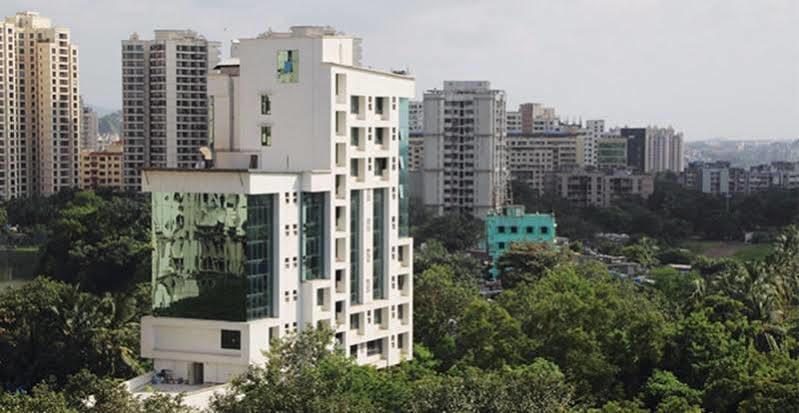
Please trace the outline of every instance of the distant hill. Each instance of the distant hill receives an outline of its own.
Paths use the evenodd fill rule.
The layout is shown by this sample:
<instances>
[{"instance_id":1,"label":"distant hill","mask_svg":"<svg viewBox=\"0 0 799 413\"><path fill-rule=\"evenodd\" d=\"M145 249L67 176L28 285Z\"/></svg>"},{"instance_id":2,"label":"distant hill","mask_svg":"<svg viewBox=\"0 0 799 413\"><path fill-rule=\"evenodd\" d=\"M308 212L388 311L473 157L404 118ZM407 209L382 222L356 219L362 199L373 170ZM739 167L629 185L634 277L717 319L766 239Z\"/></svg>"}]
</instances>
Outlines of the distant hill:
<instances>
[{"instance_id":1,"label":"distant hill","mask_svg":"<svg viewBox=\"0 0 799 413\"><path fill-rule=\"evenodd\" d=\"M120 136L122 135L122 114L121 110L103 116L98 119L98 127L100 135L113 134Z\"/></svg>"}]
</instances>

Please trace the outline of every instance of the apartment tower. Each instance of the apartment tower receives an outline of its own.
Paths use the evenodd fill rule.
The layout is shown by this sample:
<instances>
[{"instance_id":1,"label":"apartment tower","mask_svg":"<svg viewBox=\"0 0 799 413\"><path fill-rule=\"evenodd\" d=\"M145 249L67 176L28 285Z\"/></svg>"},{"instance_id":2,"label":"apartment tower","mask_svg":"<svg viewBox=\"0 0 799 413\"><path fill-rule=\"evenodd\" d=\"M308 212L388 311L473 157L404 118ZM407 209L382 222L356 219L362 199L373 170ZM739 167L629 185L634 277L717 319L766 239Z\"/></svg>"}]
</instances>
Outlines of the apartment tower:
<instances>
[{"instance_id":1,"label":"apartment tower","mask_svg":"<svg viewBox=\"0 0 799 413\"><path fill-rule=\"evenodd\" d=\"M412 356L412 239L408 237L407 151L409 132L409 100L415 95L413 79L404 74L374 70L360 65L360 40L327 27L301 26L286 32L270 32L237 42L235 58L225 59L208 75L209 125L213 146L205 169L181 169L175 166L143 169L142 190L152 193L154 316L142 319L141 355L154 359L155 370L167 369L191 383L222 383L246 371L248 364L262 363L272 340L312 327L324 326L334 331L336 344L358 363L386 368Z\"/></svg>"},{"instance_id":2,"label":"apartment tower","mask_svg":"<svg viewBox=\"0 0 799 413\"><path fill-rule=\"evenodd\" d=\"M480 217L503 206L509 197L509 180L505 152L506 126L506 98L504 90L491 89L489 81L445 81L443 89L427 91L424 95L424 133L423 204L437 214L455 212L471 214Z\"/></svg>"},{"instance_id":3,"label":"apartment tower","mask_svg":"<svg viewBox=\"0 0 799 413\"><path fill-rule=\"evenodd\" d=\"M10 17L6 17L0 26L0 114L0 198L5 199L35 195L50 195L64 188L77 187L79 178L80 120L78 50L72 43L69 29L52 26L50 20L34 12L22 12Z\"/></svg>"},{"instance_id":4,"label":"apartment tower","mask_svg":"<svg viewBox=\"0 0 799 413\"><path fill-rule=\"evenodd\" d=\"M202 158L199 148L209 145L208 137L207 78L208 70L218 64L220 43L209 41L191 30L156 30L154 40L142 40L136 33L122 43L123 133L124 148L123 161L123 176L125 188L129 190L141 190L140 168L193 168Z\"/></svg>"},{"instance_id":5,"label":"apartment tower","mask_svg":"<svg viewBox=\"0 0 799 413\"><path fill-rule=\"evenodd\" d=\"M93 150L97 149L98 143L99 129L97 113L90 107L84 104L82 97L81 96L80 103L81 112L80 145L81 150Z\"/></svg>"}]
</instances>

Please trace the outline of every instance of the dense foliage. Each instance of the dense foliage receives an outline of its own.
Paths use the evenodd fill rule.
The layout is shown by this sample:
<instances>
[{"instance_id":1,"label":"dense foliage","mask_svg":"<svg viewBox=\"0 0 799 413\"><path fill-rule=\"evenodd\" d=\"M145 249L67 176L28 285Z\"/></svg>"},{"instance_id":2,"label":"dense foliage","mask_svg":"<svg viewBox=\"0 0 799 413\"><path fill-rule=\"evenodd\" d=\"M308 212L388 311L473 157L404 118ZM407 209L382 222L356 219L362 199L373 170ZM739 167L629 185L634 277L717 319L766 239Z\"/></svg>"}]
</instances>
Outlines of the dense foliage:
<instances>
[{"instance_id":1,"label":"dense foliage","mask_svg":"<svg viewBox=\"0 0 799 413\"><path fill-rule=\"evenodd\" d=\"M100 296L80 291L78 287L41 277L20 287L3 291L0 295L0 385L6 388L15 389L19 387L28 388L44 380L52 380L62 385L69 376L84 368L100 376L129 378L143 372L138 356L139 335L138 320L149 307L149 292L142 288L135 294L104 295Z\"/></svg>"},{"instance_id":2,"label":"dense foliage","mask_svg":"<svg viewBox=\"0 0 799 413\"><path fill-rule=\"evenodd\" d=\"M333 412L568 412L766 412L799 410L799 227L788 227L774 240L773 253L762 259L709 259L638 236L627 246L605 246L646 266L652 283L638 283L609 273L604 265L579 254L530 244L513 245L500 262L503 291L488 298L481 291L481 263L463 251L480 240L479 221L460 216L437 218L415 217L414 232L423 235L414 255L414 360L383 370L357 365L330 344L333 332L308 328L273 345L265 366L255 366L231 383L230 392L214 399L214 412L292 411ZM147 220L145 200L89 193L71 193L52 201L54 206L7 206L9 221L28 228L37 219L62 233L48 232L44 263L63 263L65 268L51 268L48 274L68 282L40 278L27 285L0 293L0 381L9 392L0 394L0 411L180 413L192 411L164 395L137 402L113 378L130 378L148 367L138 358L138 319L149 310L149 289L135 284L148 265L146 226L131 228ZM658 266L659 262L692 262L694 271L685 274ZM684 213L656 214L663 219L683 219ZM646 234L645 218L635 226ZM55 252L57 241L70 247ZM769 225L789 216L768 218ZM109 273L121 279L106 282ZM130 243L113 243L128 236Z\"/></svg>"},{"instance_id":3,"label":"dense foliage","mask_svg":"<svg viewBox=\"0 0 799 413\"><path fill-rule=\"evenodd\" d=\"M645 235L672 243L692 237L705 239L738 240L742 239L744 231L765 231L799 222L799 190L772 190L749 195L738 194L729 199L686 189L671 176L664 176L656 180L654 193L646 202L638 198L619 200L608 208L581 208L570 205L567 201L548 194L540 195L522 183L513 183L514 200L532 211L554 212L557 218L559 235L577 239L589 239L599 232L613 232Z\"/></svg>"}]
</instances>

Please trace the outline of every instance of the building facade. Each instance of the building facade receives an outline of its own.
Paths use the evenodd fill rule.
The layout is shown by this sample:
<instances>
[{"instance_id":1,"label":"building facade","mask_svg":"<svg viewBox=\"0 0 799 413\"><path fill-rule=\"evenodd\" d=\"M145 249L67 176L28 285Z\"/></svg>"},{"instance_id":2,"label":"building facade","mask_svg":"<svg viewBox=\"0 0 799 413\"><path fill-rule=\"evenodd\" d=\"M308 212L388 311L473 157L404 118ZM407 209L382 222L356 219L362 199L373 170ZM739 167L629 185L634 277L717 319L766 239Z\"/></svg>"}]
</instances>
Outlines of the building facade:
<instances>
[{"instance_id":1,"label":"building facade","mask_svg":"<svg viewBox=\"0 0 799 413\"><path fill-rule=\"evenodd\" d=\"M647 162L646 149L646 128L620 128L620 136L627 140L627 166L638 172L645 172L651 168Z\"/></svg>"},{"instance_id":2,"label":"building facade","mask_svg":"<svg viewBox=\"0 0 799 413\"><path fill-rule=\"evenodd\" d=\"M724 196L739 194L750 194L770 190L789 190L799 188L799 162L774 162L770 164L757 165L748 169L732 167L729 162L718 161L716 162L693 162L686 168L681 177L683 186L687 188L710 194Z\"/></svg>"},{"instance_id":3,"label":"building facade","mask_svg":"<svg viewBox=\"0 0 799 413\"><path fill-rule=\"evenodd\" d=\"M627 197L640 197L646 199L654 192L654 180L652 175L634 173L630 171L620 170L608 171L575 169L567 171L559 171L548 174L546 180L547 192L567 200L575 206L584 207L594 206L599 207L610 207L614 200Z\"/></svg>"},{"instance_id":4,"label":"building facade","mask_svg":"<svg viewBox=\"0 0 799 413\"><path fill-rule=\"evenodd\" d=\"M554 243L556 236L556 224L554 216L550 214L526 213L523 205L511 205L502 208L500 212L488 214L485 219L486 239L486 251L491 261L490 275L495 279L499 274L497 263L501 255L505 253L513 242L539 242Z\"/></svg>"},{"instance_id":5,"label":"building facade","mask_svg":"<svg viewBox=\"0 0 799 413\"><path fill-rule=\"evenodd\" d=\"M210 41L189 30L156 30L154 40L143 40L135 33L122 42L123 135L124 145L124 183L127 190L140 190L141 184L140 169L153 167L166 168L191 168L201 161L200 147L209 145L207 130L208 117L206 80L209 68L214 67L219 59L219 43Z\"/></svg>"},{"instance_id":6,"label":"building facade","mask_svg":"<svg viewBox=\"0 0 799 413\"><path fill-rule=\"evenodd\" d=\"M539 192L544 192L544 178L547 173L564 168L582 167L585 163L584 142L585 136L581 133L534 133L509 136L507 144L508 166L512 181L525 183L532 189Z\"/></svg>"},{"instance_id":7,"label":"building facade","mask_svg":"<svg viewBox=\"0 0 799 413\"><path fill-rule=\"evenodd\" d=\"M684 170L684 161L683 136L672 128L648 127L646 130L646 164L649 168L644 171L654 173L668 171L680 173Z\"/></svg>"},{"instance_id":8,"label":"building facade","mask_svg":"<svg viewBox=\"0 0 799 413\"><path fill-rule=\"evenodd\" d=\"M437 214L453 212L466 213L481 217L505 204L509 194L508 172L505 164L506 116L506 99L504 90L491 89L489 81L445 81L443 89L427 91L424 95L424 132L423 205Z\"/></svg>"},{"instance_id":9,"label":"building facade","mask_svg":"<svg viewBox=\"0 0 799 413\"><path fill-rule=\"evenodd\" d=\"M81 149L80 178L79 188L84 189L97 188L101 187L106 188L111 188L117 190L123 190L122 173L122 162L123 148L121 140L106 146L103 150L87 149Z\"/></svg>"},{"instance_id":10,"label":"building facade","mask_svg":"<svg viewBox=\"0 0 799 413\"><path fill-rule=\"evenodd\" d=\"M424 105L422 101L411 101L409 105L410 126L410 130L412 135L417 134L421 135L423 133L424 125Z\"/></svg>"},{"instance_id":11,"label":"building facade","mask_svg":"<svg viewBox=\"0 0 799 413\"><path fill-rule=\"evenodd\" d=\"M522 124L522 117L521 112L517 111L507 111L506 114L507 119L506 123L507 127L507 136L522 134L523 133Z\"/></svg>"},{"instance_id":12,"label":"building facade","mask_svg":"<svg viewBox=\"0 0 799 413\"><path fill-rule=\"evenodd\" d=\"M360 67L360 40L326 27L300 26L286 33L270 32L237 43L238 59L226 60L209 75L210 130L213 138L212 159L206 162L207 169L152 168L143 170L143 189L153 195L153 282L154 316L142 319L142 356L154 359L155 370L168 369L192 383L219 383L245 371L249 364L262 363L271 339L282 337L311 326L326 326L334 331L336 344L359 363L386 368L412 356L413 242L408 236L407 156L409 129L409 101L414 95L414 80L408 76Z\"/></svg>"},{"instance_id":13,"label":"building facade","mask_svg":"<svg viewBox=\"0 0 799 413\"><path fill-rule=\"evenodd\" d=\"M99 129L97 113L90 107L84 104L82 97L80 103L81 110L80 145L81 150L93 150L98 148Z\"/></svg>"},{"instance_id":14,"label":"building facade","mask_svg":"<svg viewBox=\"0 0 799 413\"><path fill-rule=\"evenodd\" d=\"M606 136L600 136L596 141L596 161L595 166L601 169L623 169L627 167L627 148L628 140L622 137Z\"/></svg>"},{"instance_id":15,"label":"building facade","mask_svg":"<svg viewBox=\"0 0 799 413\"><path fill-rule=\"evenodd\" d=\"M601 120L587 120L585 124L586 139L585 140L585 150L586 166L599 166L599 141L605 133L605 121L600 119Z\"/></svg>"},{"instance_id":16,"label":"building facade","mask_svg":"<svg viewBox=\"0 0 799 413\"><path fill-rule=\"evenodd\" d=\"M33 12L23 12L4 19L0 26L0 54L0 111L0 198L5 199L35 195L49 195L65 188L77 187L79 178L80 118L78 47L72 43L70 29L52 26L50 19Z\"/></svg>"}]
</instances>

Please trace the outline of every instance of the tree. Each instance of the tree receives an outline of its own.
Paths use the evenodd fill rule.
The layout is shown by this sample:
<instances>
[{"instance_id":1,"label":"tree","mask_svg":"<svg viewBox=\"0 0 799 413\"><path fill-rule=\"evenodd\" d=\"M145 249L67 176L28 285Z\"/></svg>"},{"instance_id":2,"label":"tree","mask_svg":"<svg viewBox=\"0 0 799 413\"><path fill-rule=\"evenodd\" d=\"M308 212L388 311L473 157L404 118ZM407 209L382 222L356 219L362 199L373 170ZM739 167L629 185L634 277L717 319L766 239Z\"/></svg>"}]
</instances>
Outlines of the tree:
<instances>
[{"instance_id":1,"label":"tree","mask_svg":"<svg viewBox=\"0 0 799 413\"><path fill-rule=\"evenodd\" d=\"M143 372L138 359L139 331L138 320L141 315L135 311L136 306L132 297L116 300L110 295L99 297L80 291L77 287L40 277L25 285L0 293L0 343L0 383L29 388L45 379L53 378L57 384L63 384L68 376L84 368L98 375L125 378L133 377ZM125 308L126 304L132 306L135 310Z\"/></svg>"},{"instance_id":2,"label":"tree","mask_svg":"<svg viewBox=\"0 0 799 413\"><path fill-rule=\"evenodd\" d=\"M471 255L460 251L448 252L440 241L433 239L418 247L414 252L414 272L419 273L423 272L435 265L440 265L448 267L453 270L454 278L460 282L476 286L479 280L483 278L484 274L480 262Z\"/></svg>"},{"instance_id":3,"label":"tree","mask_svg":"<svg viewBox=\"0 0 799 413\"><path fill-rule=\"evenodd\" d=\"M701 403L702 399L702 392L694 389L683 383L669 371L655 370L652 375L647 381L642 390L643 398L649 407L661 409L665 411L688 411ZM668 406L672 409L679 405L688 407L687 409L679 410L666 410L665 407Z\"/></svg>"},{"instance_id":4,"label":"tree","mask_svg":"<svg viewBox=\"0 0 799 413\"><path fill-rule=\"evenodd\" d=\"M510 365L518 365L525 360L525 352L528 347L527 338L521 330L521 325L519 321L510 316L506 310L497 304L480 299L472 301L456 325L455 350L455 358L459 360L460 364L486 369L494 369Z\"/></svg>"},{"instance_id":5,"label":"tree","mask_svg":"<svg viewBox=\"0 0 799 413\"><path fill-rule=\"evenodd\" d=\"M381 392L381 385L392 385L382 382L377 371L371 367L357 365L339 351L328 350L333 338L332 330L307 328L283 341L275 341L269 353L265 367L251 366L246 374L232 381L230 391L223 395L217 395L211 404L214 411L221 413L232 412L269 411L296 411L319 412L328 411L351 412L388 411L380 402L380 396L391 396L390 392ZM400 396L406 392L399 390Z\"/></svg>"},{"instance_id":6,"label":"tree","mask_svg":"<svg viewBox=\"0 0 799 413\"><path fill-rule=\"evenodd\" d=\"M642 294L632 282L620 281L610 276L599 266L592 265L583 267L565 266L546 273L539 281L529 284L522 284L513 289L504 291L498 298L498 302L515 318L521 322L522 329L530 341L530 353L532 357L543 357L556 363L577 387L577 392L598 401L606 401L635 395L642 384L662 359L665 346L671 334L668 316L657 302Z\"/></svg>"},{"instance_id":7,"label":"tree","mask_svg":"<svg viewBox=\"0 0 799 413\"><path fill-rule=\"evenodd\" d=\"M430 240L435 239L442 243L447 250L452 252L459 251L464 251L470 248L477 246L478 242L483 238L485 229L483 221L470 215L460 214L447 214L442 216L430 217L428 221L419 223L415 226L412 235L414 239L415 245L420 245Z\"/></svg>"},{"instance_id":8,"label":"tree","mask_svg":"<svg viewBox=\"0 0 799 413\"><path fill-rule=\"evenodd\" d=\"M567 383L564 376L555 364L541 359L536 359L533 363L519 367L485 371L471 367L456 370L444 375L428 375L410 384L414 391L407 410L414 412L513 412L564 412L574 410L577 406L572 386Z\"/></svg>"},{"instance_id":9,"label":"tree","mask_svg":"<svg viewBox=\"0 0 799 413\"><path fill-rule=\"evenodd\" d=\"M17 393L13 394L9 393L0 392L0 411L5 412L36 412L59 413L81 413L76 410L69 407L64 395L53 391L50 387L45 384L41 384L34 387L31 394Z\"/></svg>"},{"instance_id":10,"label":"tree","mask_svg":"<svg viewBox=\"0 0 799 413\"><path fill-rule=\"evenodd\" d=\"M548 243L520 242L511 243L507 251L499 257L497 264L500 273L499 277L504 288L513 288L520 283L533 282L542 277L547 271L552 270L569 261L571 255L568 249L556 247Z\"/></svg>"},{"instance_id":11,"label":"tree","mask_svg":"<svg viewBox=\"0 0 799 413\"><path fill-rule=\"evenodd\" d=\"M655 256L657 245L651 238L643 237L636 242L623 248L623 255L634 262L636 262L647 268L654 266L658 262Z\"/></svg>"},{"instance_id":12,"label":"tree","mask_svg":"<svg viewBox=\"0 0 799 413\"><path fill-rule=\"evenodd\" d=\"M479 299L478 289L471 283L458 282L451 267L440 265L434 265L424 272L414 274L414 341L422 344L429 348L439 359L452 362L454 347L454 330L472 302Z\"/></svg>"},{"instance_id":13,"label":"tree","mask_svg":"<svg viewBox=\"0 0 799 413\"><path fill-rule=\"evenodd\" d=\"M81 285L84 290L92 292L118 292L127 290L137 283L149 280L151 268L150 261L150 226L149 205L144 198L123 198L114 196L107 200L92 192L76 192L73 198L61 208L51 226L52 235L43 249L40 272L59 280Z\"/></svg>"}]
</instances>

